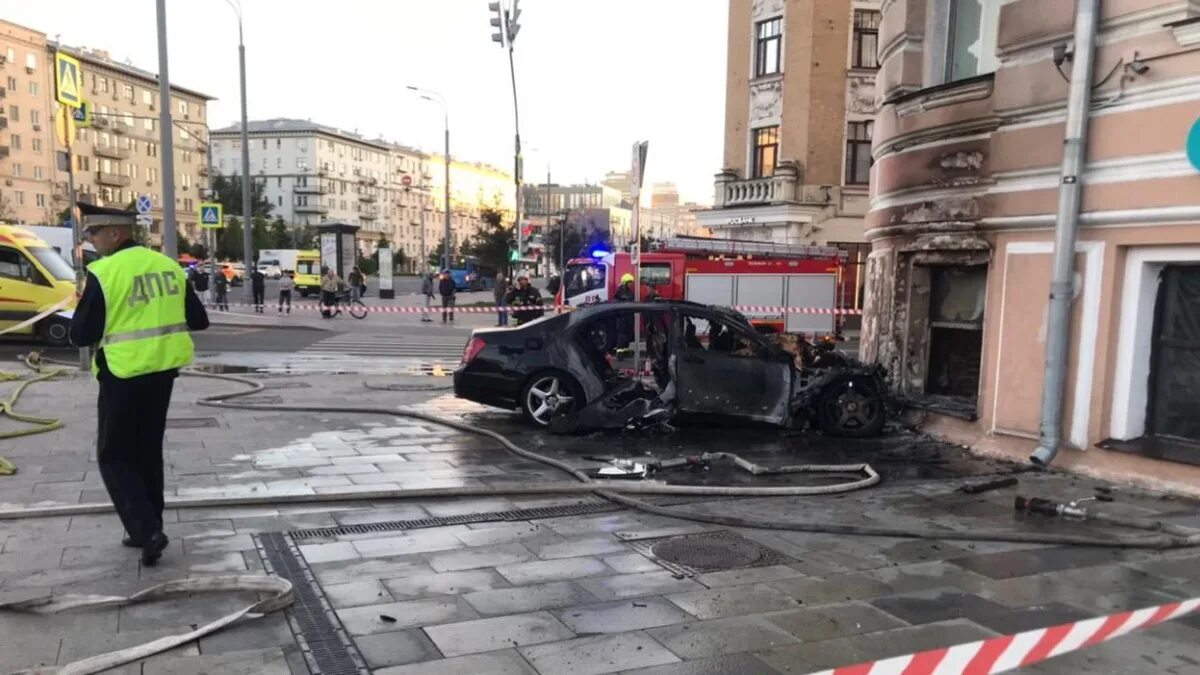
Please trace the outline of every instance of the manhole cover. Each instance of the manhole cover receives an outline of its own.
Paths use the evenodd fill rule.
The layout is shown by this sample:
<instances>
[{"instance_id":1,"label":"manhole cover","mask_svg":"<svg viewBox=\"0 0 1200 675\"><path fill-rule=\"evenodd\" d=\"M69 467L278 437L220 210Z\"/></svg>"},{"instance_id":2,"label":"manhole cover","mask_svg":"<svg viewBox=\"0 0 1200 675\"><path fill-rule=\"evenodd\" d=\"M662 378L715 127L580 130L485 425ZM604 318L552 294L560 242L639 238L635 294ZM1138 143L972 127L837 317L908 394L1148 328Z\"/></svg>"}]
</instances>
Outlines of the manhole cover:
<instances>
[{"instance_id":1,"label":"manhole cover","mask_svg":"<svg viewBox=\"0 0 1200 675\"><path fill-rule=\"evenodd\" d=\"M750 565L762 558L763 552L760 546L747 541L708 539L673 539L660 542L650 548L654 556L663 560L677 564L700 568L714 568L729 569Z\"/></svg>"},{"instance_id":2,"label":"manhole cover","mask_svg":"<svg viewBox=\"0 0 1200 675\"><path fill-rule=\"evenodd\" d=\"M629 546L651 558L662 567L677 574L690 576L710 572L751 567L759 567L789 563L791 559L777 551L757 543L733 531L720 530L695 534L630 541L626 542Z\"/></svg>"}]
</instances>

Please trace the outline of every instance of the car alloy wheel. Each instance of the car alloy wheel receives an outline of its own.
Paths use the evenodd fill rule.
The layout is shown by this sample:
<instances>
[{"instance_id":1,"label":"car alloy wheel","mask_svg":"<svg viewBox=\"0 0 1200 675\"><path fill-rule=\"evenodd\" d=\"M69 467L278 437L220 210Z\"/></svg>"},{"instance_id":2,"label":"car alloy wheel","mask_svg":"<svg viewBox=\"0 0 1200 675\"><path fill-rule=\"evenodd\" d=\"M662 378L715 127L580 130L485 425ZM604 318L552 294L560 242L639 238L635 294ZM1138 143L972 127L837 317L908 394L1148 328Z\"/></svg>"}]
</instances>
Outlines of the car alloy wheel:
<instances>
[{"instance_id":1,"label":"car alloy wheel","mask_svg":"<svg viewBox=\"0 0 1200 675\"><path fill-rule=\"evenodd\" d=\"M547 426L560 411L570 411L574 405L574 398L558 375L547 375L538 378L526 389L525 406L528 417L540 426Z\"/></svg>"}]
</instances>

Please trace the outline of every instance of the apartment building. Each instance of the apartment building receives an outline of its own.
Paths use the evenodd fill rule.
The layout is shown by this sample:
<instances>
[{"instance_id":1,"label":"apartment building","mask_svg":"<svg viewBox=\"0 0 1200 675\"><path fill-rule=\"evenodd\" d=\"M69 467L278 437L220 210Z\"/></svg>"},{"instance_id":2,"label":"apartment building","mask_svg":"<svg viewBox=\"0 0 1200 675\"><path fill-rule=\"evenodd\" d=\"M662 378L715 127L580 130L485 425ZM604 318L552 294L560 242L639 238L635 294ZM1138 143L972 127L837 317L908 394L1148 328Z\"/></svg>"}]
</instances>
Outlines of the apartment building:
<instances>
[{"instance_id":1,"label":"apartment building","mask_svg":"<svg viewBox=\"0 0 1200 675\"><path fill-rule=\"evenodd\" d=\"M357 225L359 242L378 241L382 236L393 237L395 231L390 210L395 196L391 183L391 145L385 142L369 140L358 134L304 120L279 118L249 122L248 133L251 178L262 185L263 196L272 206L271 215L295 226L315 225L327 220ZM213 171L225 177L242 176L242 144L240 123L213 131Z\"/></svg>"},{"instance_id":2,"label":"apartment building","mask_svg":"<svg viewBox=\"0 0 1200 675\"><path fill-rule=\"evenodd\" d=\"M452 238L456 247L463 243L483 225L481 217L484 208L500 211L504 224L512 223L515 213L516 198L514 181L511 173L484 163L471 162L452 159L450 166ZM445 163L444 155L430 154L429 159L431 178L430 182L435 209L444 210ZM437 241L441 241L440 232Z\"/></svg>"},{"instance_id":3,"label":"apartment building","mask_svg":"<svg viewBox=\"0 0 1200 675\"><path fill-rule=\"evenodd\" d=\"M55 186L53 120L53 61L47 59L47 41L44 33L0 20L0 222L39 224L56 222L57 214L67 207L66 189Z\"/></svg>"},{"instance_id":4,"label":"apartment building","mask_svg":"<svg viewBox=\"0 0 1200 675\"><path fill-rule=\"evenodd\" d=\"M698 226L711 229L715 237L760 240L788 243L834 244L862 242L870 172L880 2L871 0L730 0L723 170L716 175L713 208L697 212Z\"/></svg>"},{"instance_id":5,"label":"apartment building","mask_svg":"<svg viewBox=\"0 0 1200 675\"><path fill-rule=\"evenodd\" d=\"M1074 0L895 0L885 6L880 30L880 108L875 123L873 192L866 233L871 243L862 344L863 357L887 366L896 389L916 405L929 408L927 427L984 451L1024 460L1038 443L1051 272L1068 92L1074 56ZM1200 7L1190 0L1101 0L1086 166L1075 179L1084 186L1078 231L1062 446L1056 464L1088 473L1200 493L1200 415L1200 302L1200 172L1186 160L1185 141L1200 112Z\"/></svg>"},{"instance_id":6,"label":"apartment building","mask_svg":"<svg viewBox=\"0 0 1200 675\"><path fill-rule=\"evenodd\" d=\"M194 241L199 237L198 208L207 187L207 105L214 97L172 84L171 97L175 177L161 176L161 141L159 121L159 90L157 74L115 61L104 50L73 48L52 44L48 48L47 62L53 64L55 51L61 50L80 61L85 96L94 107L92 128L78 130L73 148L76 190L79 201L124 207L143 194L151 198L153 223L148 234L152 246L161 246L163 229L162 197L164 181L174 179L177 227L180 234ZM66 187L66 171L56 173L57 187ZM55 95L49 90L47 97L51 101Z\"/></svg>"}]
</instances>

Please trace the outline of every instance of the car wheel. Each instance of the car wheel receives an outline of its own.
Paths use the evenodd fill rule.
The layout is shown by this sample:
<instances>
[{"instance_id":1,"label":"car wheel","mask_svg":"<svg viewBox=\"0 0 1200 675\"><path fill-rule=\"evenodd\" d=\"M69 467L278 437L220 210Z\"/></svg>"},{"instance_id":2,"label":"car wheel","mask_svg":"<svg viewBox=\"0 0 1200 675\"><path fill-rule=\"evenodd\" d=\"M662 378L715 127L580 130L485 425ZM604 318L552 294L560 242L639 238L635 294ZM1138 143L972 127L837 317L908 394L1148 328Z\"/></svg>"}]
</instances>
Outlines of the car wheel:
<instances>
[{"instance_id":1,"label":"car wheel","mask_svg":"<svg viewBox=\"0 0 1200 675\"><path fill-rule=\"evenodd\" d=\"M544 372L536 375L530 379L522 390L521 405L523 414L528 421L540 427L546 427L557 415L569 413L577 409L577 404L583 402L579 387L573 378L559 372Z\"/></svg>"},{"instance_id":2,"label":"car wheel","mask_svg":"<svg viewBox=\"0 0 1200 675\"><path fill-rule=\"evenodd\" d=\"M69 333L69 322L61 317L50 317L39 324L39 335L44 342L53 347L66 347L70 346Z\"/></svg>"},{"instance_id":3,"label":"car wheel","mask_svg":"<svg viewBox=\"0 0 1200 675\"><path fill-rule=\"evenodd\" d=\"M877 436L883 428L886 415L884 400L880 392L870 383L862 378L851 377L833 382L820 393L817 403L816 420L821 430L830 435L853 438L863 438Z\"/></svg>"}]
</instances>

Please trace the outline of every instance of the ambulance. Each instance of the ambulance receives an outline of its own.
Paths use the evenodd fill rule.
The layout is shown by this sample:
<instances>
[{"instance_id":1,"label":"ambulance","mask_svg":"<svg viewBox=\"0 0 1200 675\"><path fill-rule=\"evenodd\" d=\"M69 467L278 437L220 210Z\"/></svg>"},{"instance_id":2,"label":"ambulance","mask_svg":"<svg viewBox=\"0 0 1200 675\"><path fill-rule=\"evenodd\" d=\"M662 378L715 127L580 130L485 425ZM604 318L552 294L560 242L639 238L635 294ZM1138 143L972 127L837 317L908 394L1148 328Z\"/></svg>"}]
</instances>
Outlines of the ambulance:
<instances>
[{"instance_id":1,"label":"ambulance","mask_svg":"<svg viewBox=\"0 0 1200 675\"><path fill-rule=\"evenodd\" d=\"M69 346L68 331L72 312L78 299L74 270L61 254L31 231L24 227L0 224L0 335L22 335L33 336L53 346Z\"/></svg>"}]
</instances>

